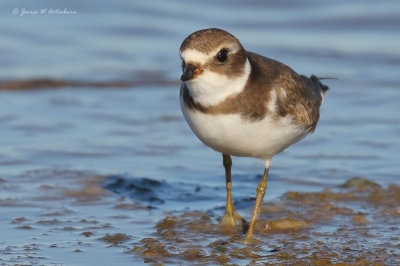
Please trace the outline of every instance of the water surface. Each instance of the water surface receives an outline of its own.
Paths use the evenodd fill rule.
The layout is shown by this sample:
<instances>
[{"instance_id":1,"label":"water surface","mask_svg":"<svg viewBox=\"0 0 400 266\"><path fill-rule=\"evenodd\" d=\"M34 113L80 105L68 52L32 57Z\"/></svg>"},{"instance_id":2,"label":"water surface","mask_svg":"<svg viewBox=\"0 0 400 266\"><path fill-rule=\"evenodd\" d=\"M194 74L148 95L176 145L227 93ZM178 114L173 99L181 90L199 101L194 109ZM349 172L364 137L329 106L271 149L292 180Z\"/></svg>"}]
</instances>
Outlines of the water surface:
<instances>
[{"instance_id":1,"label":"water surface","mask_svg":"<svg viewBox=\"0 0 400 266\"><path fill-rule=\"evenodd\" d=\"M0 4L4 22L0 25L0 79L4 81L19 81L46 78L64 82L64 87L16 91L4 90L0 91L0 233L0 262L6 264L116 264L143 263L143 258L136 253L124 252L144 238L154 236L155 225L167 215L178 215L190 211L206 212L216 224L225 205L225 183L221 155L204 146L191 132L181 114L178 98L178 85L174 85L180 75L179 44L189 33L202 28L217 27L227 29L238 37L246 49L280 60L301 74L338 77L338 80L325 80L331 89L321 109L321 118L315 133L273 159L265 202L279 202L283 194L289 191L311 192L336 187L352 177L359 176L369 179L386 188L399 180L400 162L400 80L398 72L400 62L398 1L351 1L322 2L318 1L234 1L216 3L211 0L193 3L177 0L148 2L98 1L94 4L45 1L40 2L4 1ZM262 162L249 158L233 158L233 196L239 212L249 220L259 176L263 170ZM64 8L77 11L76 15L13 15L13 8L36 10L47 8ZM108 248L111 244L101 240L104 236L122 232L130 237L125 247ZM363 209L352 205L354 213L365 211L371 227L376 226L370 207ZM346 219L338 218L338 223L331 224L336 231ZM124 86L112 86L113 82L126 82ZM92 82L111 84L101 88ZM71 81L82 82L70 87Z\"/></svg>"}]
</instances>

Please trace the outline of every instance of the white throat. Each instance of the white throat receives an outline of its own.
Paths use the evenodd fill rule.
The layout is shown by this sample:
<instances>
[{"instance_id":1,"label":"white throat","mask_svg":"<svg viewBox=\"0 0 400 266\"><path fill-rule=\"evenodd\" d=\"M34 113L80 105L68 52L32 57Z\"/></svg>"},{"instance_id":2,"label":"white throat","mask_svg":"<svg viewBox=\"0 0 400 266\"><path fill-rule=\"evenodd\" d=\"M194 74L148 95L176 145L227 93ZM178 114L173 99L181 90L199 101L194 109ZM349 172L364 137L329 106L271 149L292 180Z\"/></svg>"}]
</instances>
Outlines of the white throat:
<instances>
[{"instance_id":1,"label":"white throat","mask_svg":"<svg viewBox=\"0 0 400 266\"><path fill-rule=\"evenodd\" d=\"M243 69L242 75L235 78L229 78L228 76L217 73L207 70L204 71L196 78L185 82L194 101L206 107L210 106L215 105L223 101L228 97L232 95L236 94L240 92L244 89L249 76L251 71L251 67L249 62L247 58Z\"/></svg>"}]
</instances>

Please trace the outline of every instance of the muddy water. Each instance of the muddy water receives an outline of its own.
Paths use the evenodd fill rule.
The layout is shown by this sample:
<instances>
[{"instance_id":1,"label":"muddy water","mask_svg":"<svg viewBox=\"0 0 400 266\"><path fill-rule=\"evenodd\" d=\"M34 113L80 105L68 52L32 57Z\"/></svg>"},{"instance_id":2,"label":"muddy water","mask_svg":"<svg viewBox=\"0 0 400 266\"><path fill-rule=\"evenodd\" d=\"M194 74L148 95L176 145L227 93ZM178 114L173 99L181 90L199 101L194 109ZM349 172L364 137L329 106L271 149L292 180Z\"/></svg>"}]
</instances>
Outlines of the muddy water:
<instances>
[{"instance_id":1,"label":"muddy water","mask_svg":"<svg viewBox=\"0 0 400 266\"><path fill-rule=\"evenodd\" d=\"M99 1L93 6L66 3L55 8L52 1L42 1L43 6L2 1L0 5L5 23L1 23L0 76L0 264L120 265L149 263L180 264L244 264L287 263L291 264L368 263L393 264L399 261L399 203L400 141L400 81L398 73L400 58L398 27L400 5L395 1L387 1L383 4L372 1L337 1L329 3L303 1L253 2L236 1L227 3L169 1L145 2ZM177 50L182 39L193 30L213 26L228 29L238 36L246 48L283 61L300 73L339 77L327 82L332 88L321 110L321 119L315 133L273 159L267 193L255 234L260 243L250 247L241 245L241 231L225 234L216 226L224 210L225 188L221 155L203 146L190 131L182 117L178 101L179 60ZM233 196L237 209L246 220L250 219L256 186L262 172L262 163L254 159L233 158ZM14 15L11 10L16 9L66 8L77 11L77 15Z\"/></svg>"},{"instance_id":2,"label":"muddy water","mask_svg":"<svg viewBox=\"0 0 400 266\"><path fill-rule=\"evenodd\" d=\"M194 263L225 264L257 264L261 265L278 263L298 265L319 265L334 264L339 262L363 265L376 264L391 264L398 263L400 256L398 242L399 229L398 224L399 213L398 204L400 187L394 184L385 190L375 183L360 178L353 178L343 184L341 189L335 192L328 189L319 192L309 193L289 192L283 195L279 200L266 203L262 206L260 218L255 231L258 236L259 243L249 246L239 243L243 236L240 230L235 233L227 235L221 234L221 230L210 215L206 212L186 212L178 216L169 216L160 221L156 226L155 236L151 238L145 238L138 242L134 242L130 252L141 255L147 262L177 263L190 260ZM132 246L124 246L128 249Z\"/></svg>"}]
</instances>

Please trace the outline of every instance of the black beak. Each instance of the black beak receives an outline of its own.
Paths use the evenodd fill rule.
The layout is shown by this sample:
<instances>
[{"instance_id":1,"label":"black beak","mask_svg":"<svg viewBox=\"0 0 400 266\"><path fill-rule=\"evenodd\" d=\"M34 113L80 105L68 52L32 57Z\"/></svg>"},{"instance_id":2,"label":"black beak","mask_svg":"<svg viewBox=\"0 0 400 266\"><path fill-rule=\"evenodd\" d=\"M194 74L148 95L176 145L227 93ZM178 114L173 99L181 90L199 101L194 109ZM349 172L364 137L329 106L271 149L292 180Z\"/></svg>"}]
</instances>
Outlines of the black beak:
<instances>
[{"instance_id":1,"label":"black beak","mask_svg":"<svg viewBox=\"0 0 400 266\"><path fill-rule=\"evenodd\" d=\"M186 81L195 78L200 72L200 70L194 65L189 63L184 66L184 72L181 77L182 82L183 81Z\"/></svg>"}]
</instances>

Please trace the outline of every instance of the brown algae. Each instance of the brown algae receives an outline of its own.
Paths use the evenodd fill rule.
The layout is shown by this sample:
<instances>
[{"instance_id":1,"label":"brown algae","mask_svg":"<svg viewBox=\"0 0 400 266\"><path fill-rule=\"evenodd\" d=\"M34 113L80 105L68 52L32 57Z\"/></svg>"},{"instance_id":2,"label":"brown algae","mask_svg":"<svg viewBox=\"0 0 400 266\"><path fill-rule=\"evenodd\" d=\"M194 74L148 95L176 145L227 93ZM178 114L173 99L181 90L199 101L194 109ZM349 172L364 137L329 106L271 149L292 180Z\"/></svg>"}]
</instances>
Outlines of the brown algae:
<instances>
[{"instance_id":1,"label":"brown algae","mask_svg":"<svg viewBox=\"0 0 400 266\"><path fill-rule=\"evenodd\" d=\"M116 246L125 242L130 239L130 236L120 233L116 233L118 234L108 235L108 234L105 236L101 238L101 240L114 246ZM87 236L89 235L84 235Z\"/></svg>"}]
</instances>

